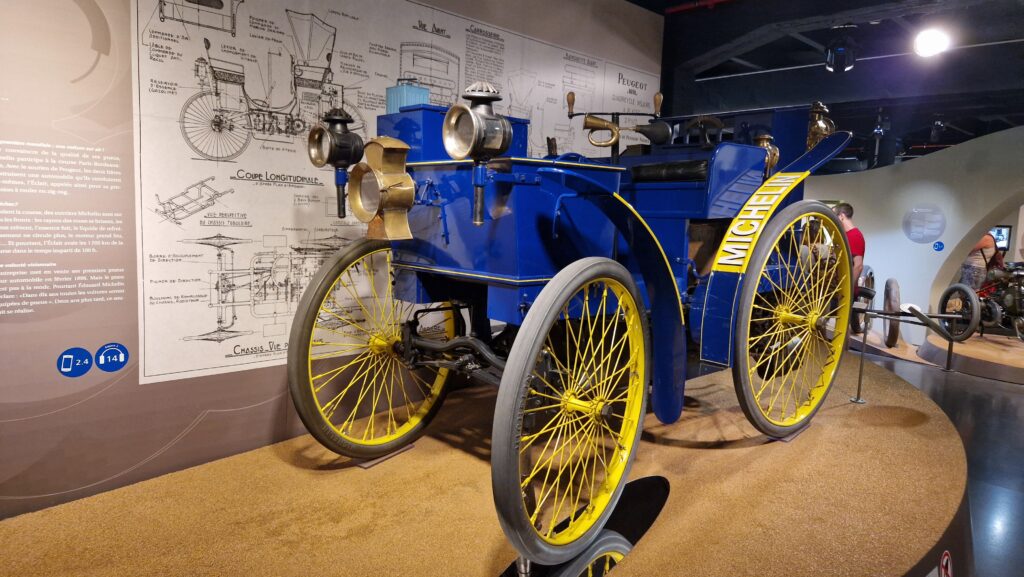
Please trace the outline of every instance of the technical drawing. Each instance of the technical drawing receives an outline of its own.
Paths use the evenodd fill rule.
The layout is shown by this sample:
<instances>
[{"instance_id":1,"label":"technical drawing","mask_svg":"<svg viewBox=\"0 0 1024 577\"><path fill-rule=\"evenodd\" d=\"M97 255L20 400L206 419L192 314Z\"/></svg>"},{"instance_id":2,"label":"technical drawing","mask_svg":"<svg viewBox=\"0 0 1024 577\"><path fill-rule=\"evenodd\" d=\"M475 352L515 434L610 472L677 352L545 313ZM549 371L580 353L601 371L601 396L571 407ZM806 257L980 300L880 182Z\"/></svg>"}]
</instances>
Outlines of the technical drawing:
<instances>
[{"instance_id":1,"label":"technical drawing","mask_svg":"<svg viewBox=\"0 0 1024 577\"><path fill-rule=\"evenodd\" d=\"M227 7L224 0L159 0L159 18L162 23L167 19L211 29L229 32L232 36L236 36L238 6L245 0L227 0Z\"/></svg>"},{"instance_id":2,"label":"technical drawing","mask_svg":"<svg viewBox=\"0 0 1024 577\"><path fill-rule=\"evenodd\" d=\"M250 239L236 238L218 234L210 237L180 240L182 243L205 245L216 249L216 268L210 271L210 307L216 309L216 327L213 331L182 337L187 341L209 341L219 343L229 339L253 334L253 330L239 330L235 328L239 309L247 309L253 319L272 319L263 328L264 337L285 334L284 325L293 317L302 292L327 257L353 240L336 235L304 241L301 247L285 247L284 237L265 237L263 245L271 249L254 252L247 266L235 266L235 246L253 243ZM361 318L361 311L353 300L352 309L345 311L352 318Z\"/></svg>"},{"instance_id":3,"label":"technical drawing","mask_svg":"<svg viewBox=\"0 0 1024 577\"><path fill-rule=\"evenodd\" d=\"M563 107L565 107L564 94L571 91L576 93L576 110L594 110L597 87L597 72L589 68L574 63L565 63L563 77Z\"/></svg>"},{"instance_id":4,"label":"technical drawing","mask_svg":"<svg viewBox=\"0 0 1024 577\"><path fill-rule=\"evenodd\" d=\"M559 152L565 152L576 149L574 141L576 132L567 118L562 122L555 122L553 126L549 126L549 116L541 105L543 94L539 96L535 94L538 84L538 75L531 70L521 69L511 73L508 77L509 95L508 113L512 116L526 119L530 121L529 151L532 156L543 156L547 154L547 137L555 137ZM565 100L560 96L560 100Z\"/></svg>"},{"instance_id":5,"label":"technical drawing","mask_svg":"<svg viewBox=\"0 0 1024 577\"><path fill-rule=\"evenodd\" d=\"M160 200L159 195L155 195L159 208L155 209L156 213L168 220L180 225L183 220L214 205L217 199L233 192L233 188L223 191L219 191L206 184L216 178L209 177L187 187L180 193L164 201Z\"/></svg>"},{"instance_id":6,"label":"technical drawing","mask_svg":"<svg viewBox=\"0 0 1024 577\"><path fill-rule=\"evenodd\" d=\"M431 44L419 42L405 42L400 45L400 67L399 78L415 78L418 84L429 87L431 104L449 106L455 102L461 88L460 80L461 76L460 57L453 52Z\"/></svg>"},{"instance_id":7,"label":"technical drawing","mask_svg":"<svg viewBox=\"0 0 1024 577\"><path fill-rule=\"evenodd\" d=\"M289 100L281 106L272 106L270 95L272 88L268 87L263 99L253 98L246 89L245 68L240 64L210 56L210 41L205 38L206 56L195 60L195 74L200 84L200 91L189 98L183 107L179 119L182 135L191 149L203 158L218 161L234 159L242 153L253 138L265 141L292 142L297 138L305 138L308 131L329 110L341 104L356 120L348 128L365 136L365 123L356 107L344 100L344 88L332 83L331 59L337 30L313 14L285 10L293 35L296 55L289 54L290 72ZM268 77L272 77L269 70L277 53L268 52Z\"/></svg>"}]
</instances>

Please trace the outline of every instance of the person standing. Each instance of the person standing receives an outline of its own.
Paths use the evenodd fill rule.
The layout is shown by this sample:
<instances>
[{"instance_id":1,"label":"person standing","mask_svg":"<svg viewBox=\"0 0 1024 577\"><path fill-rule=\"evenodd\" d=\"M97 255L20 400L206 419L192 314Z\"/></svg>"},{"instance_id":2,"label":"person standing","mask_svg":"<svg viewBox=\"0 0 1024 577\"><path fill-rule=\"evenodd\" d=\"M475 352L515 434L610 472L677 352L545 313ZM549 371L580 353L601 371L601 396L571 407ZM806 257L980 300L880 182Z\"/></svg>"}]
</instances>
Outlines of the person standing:
<instances>
[{"instance_id":1,"label":"person standing","mask_svg":"<svg viewBox=\"0 0 1024 577\"><path fill-rule=\"evenodd\" d=\"M989 263L996 253L996 242L994 236L990 233L986 233L973 247L961 267L961 274L959 282L968 286L975 290L979 289L986 279Z\"/></svg>"},{"instance_id":2,"label":"person standing","mask_svg":"<svg viewBox=\"0 0 1024 577\"><path fill-rule=\"evenodd\" d=\"M864 237L860 230L856 227L853 221L854 209L849 203L838 203L833 209L847 237L849 243L853 264L853 280L854 286L857 286L862 272L866 245Z\"/></svg>"}]
</instances>

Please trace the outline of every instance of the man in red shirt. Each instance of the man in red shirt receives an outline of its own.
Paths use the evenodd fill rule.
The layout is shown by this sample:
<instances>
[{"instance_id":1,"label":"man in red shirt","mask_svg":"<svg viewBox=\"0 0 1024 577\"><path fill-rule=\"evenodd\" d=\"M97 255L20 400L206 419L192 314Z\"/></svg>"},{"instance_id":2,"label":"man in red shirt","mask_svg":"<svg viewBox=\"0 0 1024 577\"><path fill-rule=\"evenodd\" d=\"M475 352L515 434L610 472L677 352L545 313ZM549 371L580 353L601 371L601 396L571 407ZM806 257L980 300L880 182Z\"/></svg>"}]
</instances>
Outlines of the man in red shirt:
<instances>
[{"instance_id":1,"label":"man in red shirt","mask_svg":"<svg viewBox=\"0 0 1024 577\"><path fill-rule=\"evenodd\" d=\"M854 214L853 207L847 203L838 203L833 209L841 225L847 236L853 261L853 275L854 285L857 286L857 281L860 277L863 270L863 263L865 252L865 241L863 235L855 225L852 219Z\"/></svg>"}]
</instances>

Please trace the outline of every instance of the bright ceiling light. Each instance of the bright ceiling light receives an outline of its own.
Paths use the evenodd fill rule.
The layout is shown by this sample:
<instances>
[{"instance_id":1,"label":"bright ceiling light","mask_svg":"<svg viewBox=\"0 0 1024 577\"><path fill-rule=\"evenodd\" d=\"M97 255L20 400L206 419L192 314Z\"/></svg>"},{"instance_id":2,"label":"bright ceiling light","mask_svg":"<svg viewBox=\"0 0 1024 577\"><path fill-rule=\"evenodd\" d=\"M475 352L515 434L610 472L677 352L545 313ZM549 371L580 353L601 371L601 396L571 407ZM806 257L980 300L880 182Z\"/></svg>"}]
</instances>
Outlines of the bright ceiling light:
<instances>
[{"instance_id":1,"label":"bright ceiling light","mask_svg":"<svg viewBox=\"0 0 1024 577\"><path fill-rule=\"evenodd\" d=\"M949 35L942 30L935 28L928 28L918 33L914 41L914 52L921 57L932 57L949 49L951 45L951 39Z\"/></svg>"}]
</instances>

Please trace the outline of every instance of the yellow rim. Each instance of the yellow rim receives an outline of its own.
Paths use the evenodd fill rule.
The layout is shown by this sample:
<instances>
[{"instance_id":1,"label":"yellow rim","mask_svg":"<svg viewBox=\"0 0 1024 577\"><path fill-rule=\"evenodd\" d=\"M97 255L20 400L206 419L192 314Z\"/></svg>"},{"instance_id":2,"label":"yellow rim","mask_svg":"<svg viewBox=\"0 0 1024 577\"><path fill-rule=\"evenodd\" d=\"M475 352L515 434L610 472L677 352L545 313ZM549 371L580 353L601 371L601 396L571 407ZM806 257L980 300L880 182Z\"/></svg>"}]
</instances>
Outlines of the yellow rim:
<instances>
[{"instance_id":1,"label":"yellow rim","mask_svg":"<svg viewBox=\"0 0 1024 577\"><path fill-rule=\"evenodd\" d=\"M545 339L528 382L519 447L520 470L524 509L540 538L552 544L561 545L575 541L592 528L606 510L624 477L639 429L643 399L646 365L642 324L637 306L627 289L615 279L602 278L586 283L564 304L559 318Z\"/></svg>"},{"instance_id":2,"label":"yellow rim","mask_svg":"<svg viewBox=\"0 0 1024 577\"><path fill-rule=\"evenodd\" d=\"M580 574L580 577L600 577L608 574L624 557L623 553L616 551L612 551L600 555L593 560L587 567L585 573Z\"/></svg>"},{"instance_id":3,"label":"yellow rim","mask_svg":"<svg viewBox=\"0 0 1024 577\"><path fill-rule=\"evenodd\" d=\"M761 288L754 296L748 328L748 384L761 414L770 422L778 426L792 426L806 419L821 402L830 387L842 353L848 327L851 301L850 260L840 231L832 219L820 214L801 214L787 225L780 236L775 239L772 253L756 274L743 282L757 282Z\"/></svg>"},{"instance_id":4,"label":"yellow rim","mask_svg":"<svg viewBox=\"0 0 1024 577\"><path fill-rule=\"evenodd\" d=\"M405 366L393 346L401 340L401 326L418 310L428 306L397 300L393 292L395 281L390 249L381 249L362 256L343 270L326 293L311 331L308 365L309 387L320 415L338 435L350 442L362 445L381 445L398 439L412 431L430 411L439 398L448 374L448 369L419 368L412 370ZM451 311L430 312L420 317L420 336L442 339L454 337L454 318Z\"/></svg>"}]
</instances>

